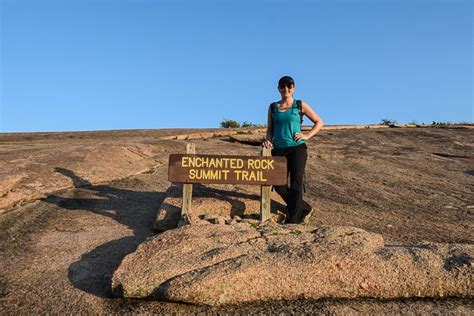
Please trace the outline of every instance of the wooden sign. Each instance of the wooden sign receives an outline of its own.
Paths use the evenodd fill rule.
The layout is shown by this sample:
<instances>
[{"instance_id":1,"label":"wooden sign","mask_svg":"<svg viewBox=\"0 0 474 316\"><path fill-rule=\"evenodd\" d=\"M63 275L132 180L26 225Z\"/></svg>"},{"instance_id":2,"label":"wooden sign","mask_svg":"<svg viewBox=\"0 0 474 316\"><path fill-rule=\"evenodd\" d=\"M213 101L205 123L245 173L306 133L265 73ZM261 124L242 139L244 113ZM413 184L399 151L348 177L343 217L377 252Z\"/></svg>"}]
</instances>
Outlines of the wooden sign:
<instances>
[{"instance_id":1,"label":"wooden sign","mask_svg":"<svg viewBox=\"0 0 474 316\"><path fill-rule=\"evenodd\" d=\"M285 185L287 182L287 163L285 157L240 156L220 155L172 154L169 157L168 180L175 183L204 183L227 184L271 185Z\"/></svg>"}]
</instances>

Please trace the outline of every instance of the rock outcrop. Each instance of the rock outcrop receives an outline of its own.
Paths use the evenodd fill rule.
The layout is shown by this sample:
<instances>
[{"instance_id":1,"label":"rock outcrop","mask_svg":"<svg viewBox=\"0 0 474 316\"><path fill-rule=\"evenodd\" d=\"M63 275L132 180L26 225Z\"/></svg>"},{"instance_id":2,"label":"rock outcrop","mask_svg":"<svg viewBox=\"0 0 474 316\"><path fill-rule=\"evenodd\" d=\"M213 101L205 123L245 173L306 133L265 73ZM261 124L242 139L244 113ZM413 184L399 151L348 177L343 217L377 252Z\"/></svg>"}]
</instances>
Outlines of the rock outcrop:
<instances>
[{"instance_id":1,"label":"rock outcrop","mask_svg":"<svg viewBox=\"0 0 474 316\"><path fill-rule=\"evenodd\" d=\"M266 128L233 128L231 129L221 129L216 131L200 133L201 132L195 133L191 133L175 135L172 135L160 137L160 139L167 140L184 140L201 139L205 139L217 137L224 137L239 134L262 134L266 132Z\"/></svg>"},{"instance_id":2,"label":"rock outcrop","mask_svg":"<svg viewBox=\"0 0 474 316\"><path fill-rule=\"evenodd\" d=\"M217 305L234 304L250 301L332 297L343 298L367 297L384 298L457 296L472 297L474 293L472 259L474 252L474 245L429 243L412 246L385 245L382 235L351 227L315 227L299 225L283 225L270 224L259 226L253 224L240 223L232 225L190 225L167 231L148 240L139 246L136 252L127 256L113 275L112 288L116 295L133 298L151 298L199 304Z\"/></svg>"},{"instance_id":3,"label":"rock outcrop","mask_svg":"<svg viewBox=\"0 0 474 316\"><path fill-rule=\"evenodd\" d=\"M82 187L110 181L145 172L161 164L154 159L152 151L153 149L150 145L113 143L106 144L91 144L73 143L65 144L60 142L57 144L53 143L49 146L16 152L14 159L9 160L5 159L0 161L0 214L7 208L24 201L39 199L49 193L63 189L75 187Z\"/></svg>"},{"instance_id":4,"label":"rock outcrop","mask_svg":"<svg viewBox=\"0 0 474 316\"><path fill-rule=\"evenodd\" d=\"M233 141L239 142L241 143L257 145L261 144L265 139L265 135L263 133L261 134L238 134L229 136L229 138Z\"/></svg>"}]
</instances>

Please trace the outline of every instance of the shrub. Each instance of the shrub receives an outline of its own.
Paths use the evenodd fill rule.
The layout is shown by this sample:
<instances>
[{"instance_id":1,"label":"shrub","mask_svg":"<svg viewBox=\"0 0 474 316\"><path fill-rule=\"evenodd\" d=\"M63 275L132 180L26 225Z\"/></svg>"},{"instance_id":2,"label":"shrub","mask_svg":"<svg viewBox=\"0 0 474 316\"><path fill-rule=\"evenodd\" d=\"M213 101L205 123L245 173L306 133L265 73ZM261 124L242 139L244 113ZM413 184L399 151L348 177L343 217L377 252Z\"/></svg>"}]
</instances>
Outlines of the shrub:
<instances>
[{"instance_id":1,"label":"shrub","mask_svg":"<svg viewBox=\"0 0 474 316\"><path fill-rule=\"evenodd\" d=\"M221 121L220 126L223 128L239 128L240 126L240 124L234 120L230 120L224 119L225 120Z\"/></svg>"},{"instance_id":2,"label":"shrub","mask_svg":"<svg viewBox=\"0 0 474 316\"><path fill-rule=\"evenodd\" d=\"M433 121L431 125L431 127L438 127L442 128L447 127L452 124L449 122L437 122Z\"/></svg>"},{"instance_id":3,"label":"shrub","mask_svg":"<svg viewBox=\"0 0 474 316\"><path fill-rule=\"evenodd\" d=\"M241 125L241 127L245 128L250 127L263 127L263 125L250 122L246 121L244 121Z\"/></svg>"},{"instance_id":4,"label":"shrub","mask_svg":"<svg viewBox=\"0 0 474 316\"><path fill-rule=\"evenodd\" d=\"M455 124L458 125L462 125L473 126L474 124L473 122L463 121L460 122Z\"/></svg>"},{"instance_id":5,"label":"shrub","mask_svg":"<svg viewBox=\"0 0 474 316\"><path fill-rule=\"evenodd\" d=\"M393 126L398 123L397 121L389 119L382 119L380 123L380 125Z\"/></svg>"}]
</instances>

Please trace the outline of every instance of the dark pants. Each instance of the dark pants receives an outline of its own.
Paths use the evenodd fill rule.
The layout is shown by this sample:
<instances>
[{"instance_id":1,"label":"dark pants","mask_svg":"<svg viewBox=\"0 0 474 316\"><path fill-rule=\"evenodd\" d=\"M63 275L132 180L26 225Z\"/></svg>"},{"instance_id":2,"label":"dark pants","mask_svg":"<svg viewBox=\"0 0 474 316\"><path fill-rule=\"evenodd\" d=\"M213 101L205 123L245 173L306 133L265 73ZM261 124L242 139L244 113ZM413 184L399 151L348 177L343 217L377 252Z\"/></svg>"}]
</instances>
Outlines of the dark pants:
<instances>
[{"instance_id":1,"label":"dark pants","mask_svg":"<svg viewBox=\"0 0 474 316\"><path fill-rule=\"evenodd\" d=\"M289 175L289 185L274 186L275 190L283 199L287 205L288 218L287 222L293 223L297 223L301 222L305 211L312 207L303 200L303 180L305 171L305 167L307 159L307 147L304 143L295 147L281 148L275 148L271 151L273 156L283 156L287 158L287 171Z\"/></svg>"}]
</instances>

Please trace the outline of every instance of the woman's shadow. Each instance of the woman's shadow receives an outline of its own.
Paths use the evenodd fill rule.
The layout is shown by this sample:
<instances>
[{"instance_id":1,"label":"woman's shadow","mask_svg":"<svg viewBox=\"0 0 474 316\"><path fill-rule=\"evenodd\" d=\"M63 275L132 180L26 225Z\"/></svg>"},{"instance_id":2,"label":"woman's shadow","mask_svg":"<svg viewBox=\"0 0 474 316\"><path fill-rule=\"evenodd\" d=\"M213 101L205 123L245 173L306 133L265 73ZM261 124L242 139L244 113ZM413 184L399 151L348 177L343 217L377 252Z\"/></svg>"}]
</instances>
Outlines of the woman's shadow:
<instances>
[{"instance_id":1,"label":"woman's shadow","mask_svg":"<svg viewBox=\"0 0 474 316\"><path fill-rule=\"evenodd\" d=\"M93 185L88 181L80 177L70 170L62 168L56 168L57 172L71 178L76 189L67 191L63 194L52 194L41 200L56 205L64 209L75 211L88 211L99 215L108 217L122 224L133 231L133 236L123 237L106 243L83 255L69 266L68 273L68 278L75 287L97 296L104 297L112 297L111 278L125 256L135 251L138 245L156 233L153 228L157 213L161 204L167 195L175 195L169 190L175 190L175 186L171 186L166 192L138 191L120 188L109 185ZM219 190L213 193L211 188L211 195L225 199L231 196L245 196L245 194L237 194L231 191ZM132 179L129 181L137 181L136 187L146 186L137 179ZM254 199L259 196L246 196Z\"/></svg>"}]
</instances>

